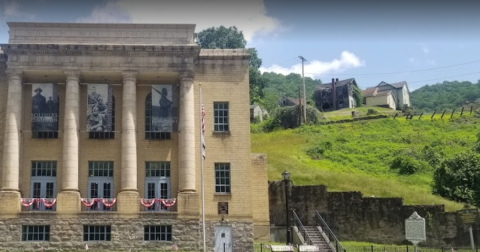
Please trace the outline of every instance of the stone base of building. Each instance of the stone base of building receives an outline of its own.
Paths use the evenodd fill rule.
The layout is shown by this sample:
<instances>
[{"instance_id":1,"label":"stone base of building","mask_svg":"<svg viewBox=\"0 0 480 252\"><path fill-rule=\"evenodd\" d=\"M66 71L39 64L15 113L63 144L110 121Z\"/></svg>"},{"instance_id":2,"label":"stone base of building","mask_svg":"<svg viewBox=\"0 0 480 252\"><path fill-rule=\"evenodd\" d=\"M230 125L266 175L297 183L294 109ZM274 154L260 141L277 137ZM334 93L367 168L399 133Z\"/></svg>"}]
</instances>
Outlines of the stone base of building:
<instances>
[{"instance_id":1,"label":"stone base of building","mask_svg":"<svg viewBox=\"0 0 480 252\"><path fill-rule=\"evenodd\" d=\"M67 251L84 250L87 245L89 250L104 251L142 251L173 251L175 246L180 251L203 251L202 219L178 219L176 213L156 213L150 212L137 214L136 218L121 218L115 213L98 212L94 213L81 213L75 217L63 218L52 213L29 213L20 213L21 218L16 218L0 220L0 244L2 244L2 250L15 251L34 251L38 250L53 251ZM214 251L217 227L225 227L230 228L232 237L230 245L234 251L253 251L253 223L244 221L224 223L216 221L206 221L206 237L207 251ZM36 237L28 234L30 226L49 226L48 241L30 241ZM110 230L109 238L101 234L88 234L88 226L108 226ZM171 226L171 235L160 233L152 236L152 229L147 229L152 226ZM88 240L92 238L105 240ZM146 233L146 229L150 230L150 234ZM158 240L149 240L153 238Z\"/></svg>"}]
</instances>

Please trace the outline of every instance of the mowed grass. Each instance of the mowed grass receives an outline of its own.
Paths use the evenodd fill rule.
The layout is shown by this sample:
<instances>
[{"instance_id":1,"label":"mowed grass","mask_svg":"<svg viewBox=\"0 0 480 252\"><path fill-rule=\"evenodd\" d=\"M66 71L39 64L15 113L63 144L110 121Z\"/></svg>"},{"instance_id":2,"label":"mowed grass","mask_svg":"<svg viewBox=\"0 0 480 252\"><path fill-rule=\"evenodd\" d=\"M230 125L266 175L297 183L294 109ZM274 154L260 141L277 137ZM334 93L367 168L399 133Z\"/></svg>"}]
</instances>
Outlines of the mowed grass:
<instances>
[{"instance_id":1,"label":"mowed grass","mask_svg":"<svg viewBox=\"0 0 480 252\"><path fill-rule=\"evenodd\" d=\"M421 160L425 146L441 146L444 157L471 150L476 140L476 135L479 130L480 120L473 116L466 116L458 117L451 120L444 118L444 120L416 119L410 120L389 118L354 122L340 124L305 126L291 130L281 130L269 133L260 133L252 134L252 152L267 154L268 164L269 180L280 180L282 171L286 170L290 172L295 185L313 185L322 184L328 186L329 191L361 191L365 197L403 197L405 204L444 205L447 210L454 211L462 208L463 204L453 202L432 194L431 189L433 168L429 167L412 175L398 175L397 171L390 169L391 160L400 155L408 156ZM318 148L324 150L323 154L315 158L307 155L307 150Z\"/></svg>"}]
</instances>

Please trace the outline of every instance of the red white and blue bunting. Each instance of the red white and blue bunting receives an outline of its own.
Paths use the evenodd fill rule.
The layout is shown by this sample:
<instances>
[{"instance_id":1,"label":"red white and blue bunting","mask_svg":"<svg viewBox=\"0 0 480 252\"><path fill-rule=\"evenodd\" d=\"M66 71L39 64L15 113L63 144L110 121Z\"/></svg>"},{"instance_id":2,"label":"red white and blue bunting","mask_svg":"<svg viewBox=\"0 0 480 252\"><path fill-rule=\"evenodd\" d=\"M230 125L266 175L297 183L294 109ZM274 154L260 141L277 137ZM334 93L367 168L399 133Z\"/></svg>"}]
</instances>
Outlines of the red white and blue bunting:
<instances>
[{"instance_id":1,"label":"red white and blue bunting","mask_svg":"<svg viewBox=\"0 0 480 252\"><path fill-rule=\"evenodd\" d=\"M21 198L21 205L25 207L29 207L33 205L35 202L37 209L41 203L42 204L46 207L48 208L52 208L55 204L56 203L56 199L54 198Z\"/></svg>"},{"instance_id":2,"label":"red white and blue bunting","mask_svg":"<svg viewBox=\"0 0 480 252\"><path fill-rule=\"evenodd\" d=\"M99 202L103 204L106 208L111 208L116 202L116 198L83 198L82 197L81 202L84 206L88 208L93 206L96 203L94 202Z\"/></svg>"},{"instance_id":3,"label":"red white and blue bunting","mask_svg":"<svg viewBox=\"0 0 480 252\"><path fill-rule=\"evenodd\" d=\"M155 202L157 202L164 205L164 206L169 207L173 206L176 202L176 198L170 199L147 199L143 198L139 200L144 207L148 208L153 206Z\"/></svg>"}]
</instances>

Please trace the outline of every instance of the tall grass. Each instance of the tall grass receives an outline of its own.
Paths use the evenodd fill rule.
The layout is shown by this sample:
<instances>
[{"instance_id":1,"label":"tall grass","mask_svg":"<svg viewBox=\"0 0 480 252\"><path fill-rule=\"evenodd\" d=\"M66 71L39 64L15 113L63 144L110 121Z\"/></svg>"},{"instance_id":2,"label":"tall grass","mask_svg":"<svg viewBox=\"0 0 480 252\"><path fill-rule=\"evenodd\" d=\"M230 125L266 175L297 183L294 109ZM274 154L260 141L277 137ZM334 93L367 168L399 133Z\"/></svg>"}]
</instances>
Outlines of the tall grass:
<instances>
[{"instance_id":1,"label":"tall grass","mask_svg":"<svg viewBox=\"0 0 480 252\"><path fill-rule=\"evenodd\" d=\"M417 119L407 120L403 118L392 118L327 125L305 126L291 130L281 130L269 133L260 133L252 134L252 151L268 154L269 180L280 180L282 171L287 170L291 173L291 177L296 185L307 185L324 184L332 191L361 191L365 196L388 197L403 197L406 204L437 204L444 205L447 210L459 210L463 205L431 194L431 188L433 168L424 161L423 150L426 146L440 146L443 152L441 157L446 157L472 149L476 139L476 134L479 130L480 122L476 117L470 116L449 120L445 115L443 120L438 119L432 120L424 114L421 121ZM391 161L398 156L409 156L424 164L425 168L412 175L405 176L390 168Z\"/></svg>"}]
</instances>

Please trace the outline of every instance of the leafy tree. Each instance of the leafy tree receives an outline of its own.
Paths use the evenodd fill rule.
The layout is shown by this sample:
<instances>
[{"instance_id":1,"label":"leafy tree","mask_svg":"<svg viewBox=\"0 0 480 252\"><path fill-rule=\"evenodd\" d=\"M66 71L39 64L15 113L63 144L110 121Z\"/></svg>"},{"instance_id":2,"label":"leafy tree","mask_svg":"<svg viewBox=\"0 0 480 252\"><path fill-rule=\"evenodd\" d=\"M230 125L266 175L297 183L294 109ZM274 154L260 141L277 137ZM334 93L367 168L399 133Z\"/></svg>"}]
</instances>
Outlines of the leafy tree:
<instances>
[{"instance_id":1,"label":"leafy tree","mask_svg":"<svg viewBox=\"0 0 480 252\"><path fill-rule=\"evenodd\" d=\"M478 186L480 182L480 155L472 152L470 153L465 153L459 154L443 161L438 168L434 171L433 182L433 193L455 201L465 202L475 206L480 207L480 187Z\"/></svg>"},{"instance_id":2,"label":"leafy tree","mask_svg":"<svg viewBox=\"0 0 480 252\"><path fill-rule=\"evenodd\" d=\"M246 48L246 41L242 32L240 31L234 26L228 28L221 26L216 28L212 27L202 31L198 35L198 42L203 48L212 49L227 49ZM249 48L248 51L250 53L249 72L250 94L250 104L260 104L263 98L263 88L265 82L259 70L262 63L262 61L258 56L257 50L254 48Z\"/></svg>"},{"instance_id":3,"label":"leafy tree","mask_svg":"<svg viewBox=\"0 0 480 252\"><path fill-rule=\"evenodd\" d=\"M246 44L246 41L242 32L238 30L235 26L227 28L222 26L216 28L214 27L209 28L198 33L198 41L202 48L215 49L228 49L245 48Z\"/></svg>"}]
</instances>

